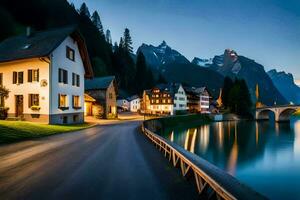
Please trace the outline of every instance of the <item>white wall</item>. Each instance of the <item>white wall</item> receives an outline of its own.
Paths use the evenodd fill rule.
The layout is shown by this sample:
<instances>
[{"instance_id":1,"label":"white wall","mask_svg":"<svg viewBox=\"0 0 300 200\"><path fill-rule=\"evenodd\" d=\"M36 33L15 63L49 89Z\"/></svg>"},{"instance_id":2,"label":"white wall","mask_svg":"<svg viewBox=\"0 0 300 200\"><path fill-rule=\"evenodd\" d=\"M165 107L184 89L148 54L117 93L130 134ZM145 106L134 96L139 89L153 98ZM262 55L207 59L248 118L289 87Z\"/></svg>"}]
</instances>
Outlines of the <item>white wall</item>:
<instances>
[{"instance_id":1,"label":"white wall","mask_svg":"<svg viewBox=\"0 0 300 200\"><path fill-rule=\"evenodd\" d=\"M210 112L208 111L209 109L209 96L204 94L203 94L201 95L200 96L200 106L201 112L206 113ZM204 110L206 111L203 111Z\"/></svg>"},{"instance_id":2,"label":"white wall","mask_svg":"<svg viewBox=\"0 0 300 200\"><path fill-rule=\"evenodd\" d=\"M42 114L49 114L49 63L40 59L36 58L34 59L29 59L11 62L3 63L0 64L0 73L3 73L3 85L10 91L9 98L5 100L5 106L9 108L8 113L11 114L15 113L15 95L23 95L23 114L36 114L34 113ZM32 111L28 106L29 94L39 94L39 102L41 109L38 111ZM39 69L39 82L28 82L28 69ZM23 72L23 84L13 84L13 71L18 72ZM40 85L41 80L46 80L48 84L44 87Z\"/></svg>"},{"instance_id":3,"label":"white wall","mask_svg":"<svg viewBox=\"0 0 300 200\"><path fill-rule=\"evenodd\" d=\"M140 100L141 102L140 98L136 98L136 99L131 100L129 104L130 104L130 111L133 112L137 112L140 108Z\"/></svg>"},{"instance_id":4,"label":"white wall","mask_svg":"<svg viewBox=\"0 0 300 200\"><path fill-rule=\"evenodd\" d=\"M187 110L187 97L185 92L182 86L180 85L179 89L178 90L176 94L175 92L174 99L174 105L173 107L174 111L183 110Z\"/></svg>"},{"instance_id":5,"label":"white wall","mask_svg":"<svg viewBox=\"0 0 300 200\"><path fill-rule=\"evenodd\" d=\"M51 60L52 60L51 70L52 72L52 86L51 109L50 114L72 113L77 113L84 112L84 72L85 74L83 63L79 51L78 47L77 42L72 39L71 37L67 37L52 54ZM64 111L60 110L58 107L58 94L66 94L68 99L68 103L69 109ZM68 71L68 84L59 83L58 75L59 67ZM81 109L73 109L72 104L72 95L80 95L80 103ZM69 60L66 56L66 45L75 50L75 61ZM72 73L76 73L76 74L80 75L80 87L72 86Z\"/></svg>"}]
</instances>

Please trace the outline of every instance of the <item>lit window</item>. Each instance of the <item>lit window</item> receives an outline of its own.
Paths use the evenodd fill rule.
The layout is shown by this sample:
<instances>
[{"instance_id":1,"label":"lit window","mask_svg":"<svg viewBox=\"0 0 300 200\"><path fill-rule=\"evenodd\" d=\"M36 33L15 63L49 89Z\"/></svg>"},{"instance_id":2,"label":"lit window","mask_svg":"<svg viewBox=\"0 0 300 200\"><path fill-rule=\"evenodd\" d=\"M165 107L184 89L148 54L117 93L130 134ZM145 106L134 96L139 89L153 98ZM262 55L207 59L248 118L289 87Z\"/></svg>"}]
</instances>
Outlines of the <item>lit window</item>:
<instances>
[{"instance_id":1,"label":"lit window","mask_svg":"<svg viewBox=\"0 0 300 200\"><path fill-rule=\"evenodd\" d=\"M39 106L39 94L29 94L29 98L28 105L30 109L32 106Z\"/></svg>"},{"instance_id":2,"label":"lit window","mask_svg":"<svg viewBox=\"0 0 300 200\"><path fill-rule=\"evenodd\" d=\"M23 74L25 73L21 72L13 72L13 84L23 84Z\"/></svg>"},{"instance_id":3,"label":"lit window","mask_svg":"<svg viewBox=\"0 0 300 200\"><path fill-rule=\"evenodd\" d=\"M73 96L73 108L79 108L80 106L80 97L78 96Z\"/></svg>"},{"instance_id":4,"label":"lit window","mask_svg":"<svg viewBox=\"0 0 300 200\"><path fill-rule=\"evenodd\" d=\"M29 69L31 70L28 70L28 82L34 82L32 81L38 82L39 80L39 69L33 70Z\"/></svg>"},{"instance_id":5,"label":"lit window","mask_svg":"<svg viewBox=\"0 0 300 200\"><path fill-rule=\"evenodd\" d=\"M59 94L59 108L66 108L67 106L67 95L63 94Z\"/></svg>"}]
</instances>

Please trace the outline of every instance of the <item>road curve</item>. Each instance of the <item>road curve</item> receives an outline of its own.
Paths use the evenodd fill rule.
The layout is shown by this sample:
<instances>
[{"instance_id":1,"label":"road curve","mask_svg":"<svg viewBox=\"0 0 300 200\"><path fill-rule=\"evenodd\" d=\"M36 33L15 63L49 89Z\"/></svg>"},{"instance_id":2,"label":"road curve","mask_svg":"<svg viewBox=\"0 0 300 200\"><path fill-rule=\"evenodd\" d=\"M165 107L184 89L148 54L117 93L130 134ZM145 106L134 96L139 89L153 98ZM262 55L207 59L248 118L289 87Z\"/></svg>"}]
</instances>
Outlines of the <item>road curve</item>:
<instances>
[{"instance_id":1,"label":"road curve","mask_svg":"<svg viewBox=\"0 0 300 200\"><path fill-rule=\"evenodd\" d=\"M80 131L53 136L36 140L22 142L8 145L0 146L0 199L24 199L28 200L35 199L143 199L197 199L197 195L195 187L191 183L186 181L180 174L180 170L174 169L168 161L163 156L139 131L140 121L129 121L125 123L110 125L98 126Z\"/></svg>"}]
</instances>

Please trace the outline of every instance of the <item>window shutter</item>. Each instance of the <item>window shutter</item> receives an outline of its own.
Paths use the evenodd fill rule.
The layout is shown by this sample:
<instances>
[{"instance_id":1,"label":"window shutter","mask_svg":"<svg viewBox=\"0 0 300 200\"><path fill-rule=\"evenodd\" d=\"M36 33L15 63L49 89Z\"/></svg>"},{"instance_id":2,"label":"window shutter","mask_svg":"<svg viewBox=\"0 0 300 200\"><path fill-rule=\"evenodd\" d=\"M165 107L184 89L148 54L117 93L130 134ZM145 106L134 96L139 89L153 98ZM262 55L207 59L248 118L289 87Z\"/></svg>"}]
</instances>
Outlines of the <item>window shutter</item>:
<instances>
[{"instance_id":1,"label":"window shutter","mask_svg":"<svg viewBox=\"0 0 300 200\"><path fill-rule=\"evenodd\" d=\"M13 72L13 84L16 84L17 82L17 72Z\"/></svg>"},{"instance_id":2,"label":"window shutter","mask_svg":"<svg viewBox=\"0 0 300 200\"><path fill-rule=\"evenodd\" d=\"M28 108L32 107L31 106L31 94L29 94L28 97Z\"/></svg>"},{"instance_id":3,"label":"window shutter","mask_svg":"<svg viewBox=\"0 0 300 200\"><path fill-rule=\"evenodd\" d=\"M28 70L28 82L32 82L32 70Z\"/></svg>"},{"instance_id":4,"label":"window shutter","mask_svg":"<svg viewBox=\"0 0 300 200\"><path fill-rule=\"evenodd\" d=\"M58 109L60 106L60 94L58 94Z\"/></svg>"},{"instance_id":5,"label":"window shutter","mask_svg":"<svg viewBox=\"0 0 300 200\"><path fill-rule=\"evenodd\" d=\"M18 72L18 82L19 84L23 84L23 72Z\"/></svg>"},{"instance_id":6,"label":"window shutter","mask_svg":"<svg viewBox=\"0 0 300 200\"><path fill-rule=\"evenodd\" d=\"M74 109L75 105L75 103L74 105L75 101L74 99L75 97L73 94L72 99L72 105Z\"/></svg>"},{"instance_id":7,"label":"window shutter","mask_svg":"<svg viewBox=\"0 0 300 200\"><path fill-rule=\"evenodd\" d=\"M3 84L3 73L0 73L0 86L4 85Z\"/></svg>"},{"instance_id":8,"label":"window shutter","mask_svg":"<svg viewBox=\"0 0 300 200\"><path fill-rule=\"evenodd\" d=\"M75 80L76 76L75 78L75 73L72 73L72 85L75 86Z\"/></svg>"},{"instance_id":9,"label":"window shutter","mask_svg":"<svg viewBox=\"0 0 300 200\"><path fill-rule=\"evenodd\" d=\"M75 75L77 76L77 82L76 84L79 88L80 86L80 76L79 75Z\"/></svg>"},{"instance_id":10,"label":"window shutter","mask_svg":"<svg viewBox=\"0 0 300 200\"><path fill-rule=\"evenodd\" d=\"M68 84L68 74L67 70L63 70L63 82L66 84Z\"/></svg>"}]
</instances>

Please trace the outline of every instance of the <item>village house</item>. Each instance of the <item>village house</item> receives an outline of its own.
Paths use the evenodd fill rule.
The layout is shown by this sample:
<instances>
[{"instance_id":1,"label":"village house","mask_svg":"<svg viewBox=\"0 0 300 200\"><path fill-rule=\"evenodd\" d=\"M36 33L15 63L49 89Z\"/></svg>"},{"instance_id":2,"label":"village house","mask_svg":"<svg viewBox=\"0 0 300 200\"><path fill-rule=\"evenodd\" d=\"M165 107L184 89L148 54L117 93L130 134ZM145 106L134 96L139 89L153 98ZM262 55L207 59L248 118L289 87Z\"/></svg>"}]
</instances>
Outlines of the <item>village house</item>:
<instances>
[{"instance_id":1,"label":"village house","mask_svg":"<svg viewBox=\"0 0 300 200\"><path fill-rule=\"evenodd\" d=\"M165 88L159 87L155 87L150 90L144 90L143 95L142 112L146 114L152 114L169 115L173 115L173 100L171 94L169 90L165 90Z\"/></svg>"},{"instance_id":2,"label":"village house","mask_svg":"<svg viewBox=\"0 0 300 200\"><path fill-rule=\"evenodd\" d=\"M86 94L96 100L94 104L87 104L88 102L85 103L86 107L86 111L89 110L93 111L89 113L85 112L87 116L94 116L108 119L117 118L118 114L117 113L117 87L116 81L114 76L109 76L107 77L102 77L91 79L86 80L85 83L85 90Z\"/></svg>"},{"instance_id":3,"label":"village house","mask_svg":"<svg viewBox=\"0 0 300 200\"><path fill-rule=\"evenodd\" d=\"M210 103L210 95L206 87L194 88L196 87L186 87L184 88L187 96L187 103L188 111L192 113L210 113L209 109Z\"/></svg>"},{"instance_id":4,"label":"village house","mask_svg":"<svg viewBox=\"0 0 300 200\"><path fill-rule=\"evenodd\" d=\"M139 96L137 95L133 95L135 96L132 96L128 98L127 99L129 107L129 111L132 112L138 112L140 110L141 106L140 104L141 100Z\"/></svg>"},{"instance_id":5,"label":"village house","mask_svg":"<svg viewBox=\"0 0 300 200\"><path fill-rule=\"evenodd\" d=\"M8 108L8 116L9 118L40 122L52 124L81 123L84 121L84 79L93 77L93 73L84 39L75 26L70 26L62 28L39 32L31 32L29 27L26 34L9 38L0 43L0 76L1 84L10 91L8 99L5 99L4 106Z\"/></svg>"},{"instance_id":6,"label":"village house","mask_svg":"<svg viewBox=\"0 0 300 200\"><path fill-rule=\"evenodd\" d=\"M187 97L184 89L182 85L177 83L173 84L169 84L168 88L169 88L171 94L174 102L173 111L173 113L175 113L187 111Z\"/></svg>"},{"instance_id":7,"label":"village house","mask_svg":"<svg viewBox=\"0 0 300 200\"><path fill-rule=\"evenodd\" d=\"M142 111L146 113L157 114L168 114L172 115L180 112L182 113L186 112L188 108L187 105L187 97L185 91L183 87L180 83L170 83L168 84L161 84L155 87L151 90L148 90L144 91L143 100L141 104L142 110Z\"/></svg>"}]
</instances>

